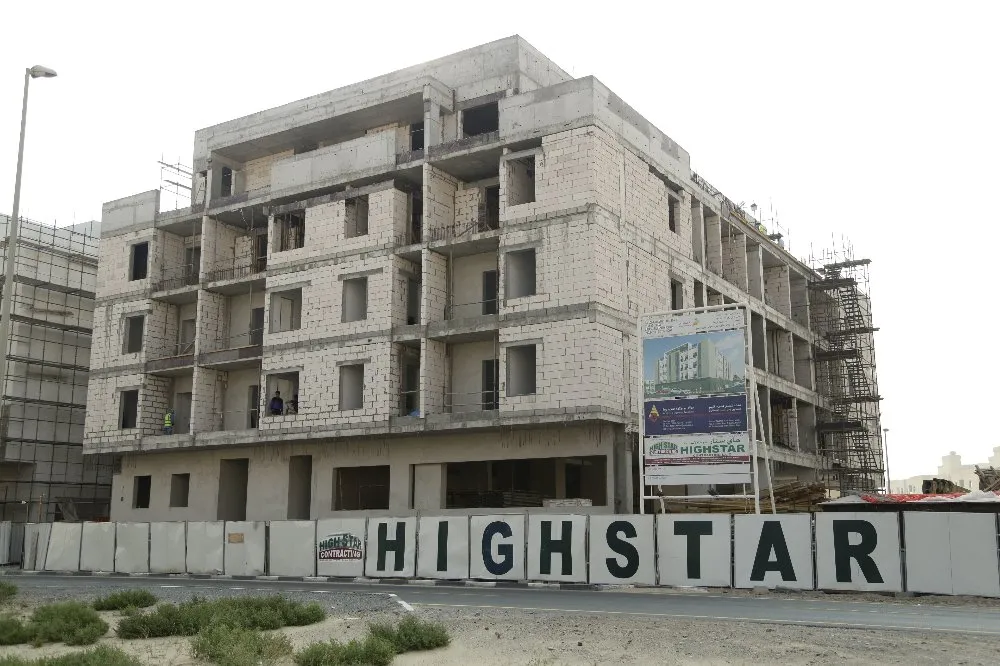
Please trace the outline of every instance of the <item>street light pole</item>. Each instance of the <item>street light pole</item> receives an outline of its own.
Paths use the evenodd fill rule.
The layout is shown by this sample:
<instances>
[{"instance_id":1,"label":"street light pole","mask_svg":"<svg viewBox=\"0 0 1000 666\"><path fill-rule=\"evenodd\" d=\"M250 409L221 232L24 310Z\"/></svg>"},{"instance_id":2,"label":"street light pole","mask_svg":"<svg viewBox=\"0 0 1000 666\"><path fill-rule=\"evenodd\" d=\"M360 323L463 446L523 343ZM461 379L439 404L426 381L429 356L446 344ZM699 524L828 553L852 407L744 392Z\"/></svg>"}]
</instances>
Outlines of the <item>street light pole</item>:
<instances>
[{"instance_id":1,"label":"street light pole","mask_svg":"<svg viewBox=\"0 0 1000 666\"><path fill-rule=\"evenodd\" d=\"M887 483L888 494L891 494L891 478L889 468L889 460L887 442L887 438L889 430L888 428L883 428L883 433L882 448L885 468L885 472Z\"/></svg>"},{"instance_id":2,"label":"street light pole","mask_svg":"<svg viewBox=\"0 0 1000 666\"><path fill-rule=\"evenodd\" d=\"M0 407L4 402L6 386L7 356L9 352L9 343L11 324L11 315L18 236L20 188L21 184L29 85L30 79L42 77L47 78L55 77L57 72L46 67L36 65L25 70L21 123L12 212L9 222L5 261L4 278L0 300Z\"/></svg>"}]
</instances>

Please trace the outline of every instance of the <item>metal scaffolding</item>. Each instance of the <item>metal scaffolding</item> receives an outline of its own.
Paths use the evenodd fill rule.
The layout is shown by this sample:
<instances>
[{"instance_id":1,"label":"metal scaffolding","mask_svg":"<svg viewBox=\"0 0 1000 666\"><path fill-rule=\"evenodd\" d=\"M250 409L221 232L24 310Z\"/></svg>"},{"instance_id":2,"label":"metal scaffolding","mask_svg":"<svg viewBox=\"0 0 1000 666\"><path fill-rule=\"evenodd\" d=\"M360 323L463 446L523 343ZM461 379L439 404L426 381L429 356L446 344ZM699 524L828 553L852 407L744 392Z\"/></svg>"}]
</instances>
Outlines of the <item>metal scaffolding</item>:
<instances>
[{"instance_id":1,"label":"metal scaffolding","mask_svg":"<svg viewBox=\"0 0 1000 666\"><path fill-rule=\"evenodd\" d=\"M817 390L829 402L829 409L818 410L817 431L821 453L831 459L831 467L826 471L828 488L835 493L847 494L884 491L884 461L878 387L874 348L874 331L868 285L870 259L854 259L851 249L845 245L845 249L825 254L810 260L818 277L810 283L810 324L817 336L813 352L815 362Z\"/></svg>"},{"instance_id":2,"label":"metal scaffolding","mask_svg":"<svg viewBox=\"0 0 1000 666\"><path fill-rule=\"evenodd\" d=\"M97 222L58 228L21 219L11 310L12 329L6 348L8 363L0 404L0 514L3 520L24 521L103 518L108 517L113 456L84 456L82 451L97 270L99 231ZM0 236L6 244L9 217L0 214Z\"/></svg>"}]
</instances>

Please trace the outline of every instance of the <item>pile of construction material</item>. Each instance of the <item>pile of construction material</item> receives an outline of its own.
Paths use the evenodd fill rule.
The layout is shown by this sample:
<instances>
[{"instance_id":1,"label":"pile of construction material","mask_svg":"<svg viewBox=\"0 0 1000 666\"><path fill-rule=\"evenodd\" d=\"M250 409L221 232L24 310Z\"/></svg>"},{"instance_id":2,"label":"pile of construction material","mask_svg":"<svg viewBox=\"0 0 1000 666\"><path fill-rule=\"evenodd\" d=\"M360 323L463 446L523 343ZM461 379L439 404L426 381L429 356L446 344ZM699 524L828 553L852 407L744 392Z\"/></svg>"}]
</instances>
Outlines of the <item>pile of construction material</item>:
<instances>
[{"instance_id":1,"label":"pile of construction material","mask_svg":"<svg viewBox=\"0 0 1000 666\"><path fill-rule=\"evenodd\" d=\"M984 491L995 491L1000 490L1000 470L993 467L982 469L977 465L974 470L979 480L979 490Z\"/></svg>"},{"instance_id":2,"label":"pile of construction material","mask_svg":"<svg viewBox=\"0 0 1000 666\"><path fill-rule=\"evenodd\" d=\"M934 478L932 479L923 481L921 491L924 495L937 494L966 493L970 492L970 489L965 488L949 480L945 479Z\"/></svg>"},{"instance_id":3,"label":"pile of construction material","mask_svg":"<svg viewBox=\"0 0 1000 666\"><path fill-rule=\"evenodd\" d=\"M774 507L778 513L791 513L817 511L819 504L827 499L827 489L824 484L793 481L774 484ZM678 500L665 496L658 499L663 511L667 513L753 513L755 509L753 499L731 498L721 495L713 499L697 500ZM771 512L772 500L769 488L761 488L760 511L767 513Z\"/></svg>"}]
</instances>

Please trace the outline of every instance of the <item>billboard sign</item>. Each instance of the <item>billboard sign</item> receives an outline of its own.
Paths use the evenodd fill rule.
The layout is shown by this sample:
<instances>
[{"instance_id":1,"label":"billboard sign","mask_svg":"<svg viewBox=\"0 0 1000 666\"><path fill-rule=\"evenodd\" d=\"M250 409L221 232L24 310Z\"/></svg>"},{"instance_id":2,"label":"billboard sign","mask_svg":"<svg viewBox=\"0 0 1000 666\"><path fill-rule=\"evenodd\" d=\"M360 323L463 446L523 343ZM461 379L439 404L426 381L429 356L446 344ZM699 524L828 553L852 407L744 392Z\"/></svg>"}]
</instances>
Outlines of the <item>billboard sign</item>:
<instances>
[{"instance_id":1,"label":"billboard sign","mask_svg":"<svg viewBox=\"0 0 1000 666\"><path fill-rule=\"evenodd\" d=\"M645 485L729 484L750 483L752 447L748 424L748 401L746 379L747 333L746 312L740 305L721 309L690 310L643 316L639 322L643 384L643 411L642 426Z\"/></svg>"}]
</instances>

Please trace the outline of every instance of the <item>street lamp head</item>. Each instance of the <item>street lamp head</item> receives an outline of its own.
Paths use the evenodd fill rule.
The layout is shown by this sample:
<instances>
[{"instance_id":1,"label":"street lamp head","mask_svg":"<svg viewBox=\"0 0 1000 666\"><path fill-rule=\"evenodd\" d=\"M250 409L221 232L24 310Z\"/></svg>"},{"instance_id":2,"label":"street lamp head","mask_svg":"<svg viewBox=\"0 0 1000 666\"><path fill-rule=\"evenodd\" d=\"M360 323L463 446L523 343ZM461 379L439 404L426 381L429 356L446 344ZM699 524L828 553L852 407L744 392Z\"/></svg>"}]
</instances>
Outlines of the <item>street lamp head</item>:
<instances>
[{"instance_id":1,"label":"street lamp head","mask_svg":"<svg viewBox=\"0 0 1000 666\"><path fill-rule=\"evenodd\" d=\"M38 77L49 78L56 77L57 73L52 69L39 65L37 65L30 68L29 73L32 78L40 78Z\"/></svg>"}]
</instances>

